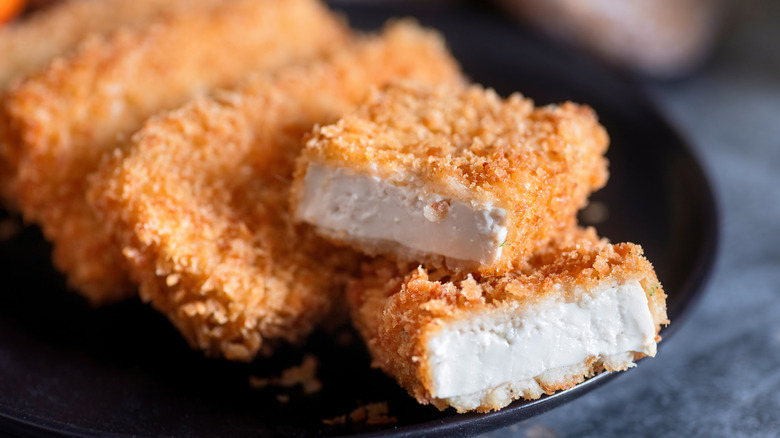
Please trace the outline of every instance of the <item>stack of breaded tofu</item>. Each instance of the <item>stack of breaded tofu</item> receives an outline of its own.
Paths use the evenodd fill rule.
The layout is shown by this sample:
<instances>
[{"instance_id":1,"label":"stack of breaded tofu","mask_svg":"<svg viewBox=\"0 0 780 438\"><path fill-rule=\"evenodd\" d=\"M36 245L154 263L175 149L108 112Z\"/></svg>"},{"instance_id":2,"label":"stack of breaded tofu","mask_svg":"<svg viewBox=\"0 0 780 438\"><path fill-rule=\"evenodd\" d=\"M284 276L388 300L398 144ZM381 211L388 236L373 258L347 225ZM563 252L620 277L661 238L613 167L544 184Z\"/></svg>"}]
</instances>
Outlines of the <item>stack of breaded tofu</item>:
<instances>
[{"instance_id":1,"label":"stack of breaded tofu","mask_svg":"<svg viewBox=\"0 0 780 438\"><path fill-rule=\"evenodd\" d=\"M570 103L536 108L531 101L516 94L504 99L477 85L454 87L447 85L429 86L402 80L374 94L356 110L333 124L315 128L298 160L292 204L296 219L312 224L323 238L381 257L364 264L361 278L351 280L348 295L354 324L366 342L375 364L393 377L419 401L462 411L499 409L517 398L533 399L576 384L602 370L625 370L641 357L655 355L660 325L666 323L665 297L650 263L642 257L642 248L632 244L611 245L576 223L576 211L586 205L589 193L605 184L607 135L591 109Z\"/></svg>"},{"instance_id":2,"label":"stack of breaded tofu","mask_svg":"<svg viewBox=\"0 0 780 438\"><path fill-rule=\"evenodd\" d=\"M167 316L190 344L210 356L243 361L269 354L282 342L300 343L323 322L348 310L376 365L397 380L417 401L463 412L496 410L519 398L533 399L574 385L603 370L625 370L641 357L655 355L660 326L667 323L664 292L640 247L631 243L612 245L577 224L576 213L607 180L607 134L590 108L570 103L540 107L518 94L505 98L467 81L439 35L405 19L389 23L377 34L358 34L317 0L70 0L0 30L0 51L9 55L0 68L0 193L7 208L19 210L26 221L39 225L53 245L53 260L73 288L97 306L137 295Z\"/></svg>"}]
</instances>

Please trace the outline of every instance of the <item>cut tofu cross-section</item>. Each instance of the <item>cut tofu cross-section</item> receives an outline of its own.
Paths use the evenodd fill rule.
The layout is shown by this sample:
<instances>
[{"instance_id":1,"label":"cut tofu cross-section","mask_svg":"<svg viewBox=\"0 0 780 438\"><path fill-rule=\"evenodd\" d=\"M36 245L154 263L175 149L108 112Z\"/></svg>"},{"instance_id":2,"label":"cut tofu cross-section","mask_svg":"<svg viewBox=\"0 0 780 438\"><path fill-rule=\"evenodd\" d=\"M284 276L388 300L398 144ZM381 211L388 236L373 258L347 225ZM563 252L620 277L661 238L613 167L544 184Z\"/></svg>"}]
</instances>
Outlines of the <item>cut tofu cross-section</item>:
<instances>
[{"instance_id":1,"label":"cut tofu cross-section","mask_svg":"<svg viewBox=\"0 0 780 438\"><path fill-rule=\"evenodd\" d=\"M461 412L473 410L484 411L501 408L517 398L533 399L574 385L602 370L616 371L630 368L638 358L655 355L660 325L666 323L665 296L650 264L642 255L641 248L632 244L611 245L597 239L591 230L577 230L554 240L517 270L498 277L475 277L419 267L404 275L398 272L396 265L381 260L366 266L367 275L350 285L349 297L355 323L367 343L376 365L394 377L421 403L431 403L442 409L451 406Z\"/></svg>"},{"instance_id":2,"label":"cut tofu cross-section","mask_svg":"<svg viewBox=\"0 0 780 438\"><path fill-rule=\"evenodd\" d=\"M401 261L421 261L436 266L473 270L490 276L509 271L515 263L546 242L555 232L575 224L576 211L586 204L589 193L605 184L607 173L604 155L609 141L605 131L589 108L570 103L536 108L531 101L515 94L506 99L478 86L455 88L445 86L433 87L407 82L397 83L376 94L358 110L334 124L316 129L298 162L293 201L297 219L315 225L319 233L338 243L349 244L369 254L389 255Z\"/></svg>"},{"instance_id":3,"label":"cut tofu cross-section","mask_svg":"<svg viewBox=\"0 0 780 438\"><path fill-rule=\"evenodd\" d=\"M395 243L403 245L412 251L423 252L430 251L455 259L489 263L499 257L502 251L501 243L507 238L506 209L490 205L445 198L437 194L423 194L425 189L406 185L397 185L392 182L342 168L313 163L307 169L304 192L298 212L300 218L307 222L315 223L321 228L372 241L375 245L384 247L380 252L390 251Z\"/></svg>"},{"instance_id":4,"label":"cut tofu cross-section","mask_svg":"<svg viewBox=\"0 0 780 438\"><path fill-rule=\"evenodd\" d=\"M460 397L480 392L485 388L500 387L508 382L527 381L548 371L581 363L591 357L624 360L623 353L634 352L655 356L655 328L647 304L645 292L637 280L625 284L600 286L589 292L582 290L574 291L587 297L580 301L568 302L562 297L552 297L516 314L513 309L496 312L487 317L477 314L448 325L429 337L427 344L432 376L432 394L438 398Z\"/></svg>"}]
</instances>

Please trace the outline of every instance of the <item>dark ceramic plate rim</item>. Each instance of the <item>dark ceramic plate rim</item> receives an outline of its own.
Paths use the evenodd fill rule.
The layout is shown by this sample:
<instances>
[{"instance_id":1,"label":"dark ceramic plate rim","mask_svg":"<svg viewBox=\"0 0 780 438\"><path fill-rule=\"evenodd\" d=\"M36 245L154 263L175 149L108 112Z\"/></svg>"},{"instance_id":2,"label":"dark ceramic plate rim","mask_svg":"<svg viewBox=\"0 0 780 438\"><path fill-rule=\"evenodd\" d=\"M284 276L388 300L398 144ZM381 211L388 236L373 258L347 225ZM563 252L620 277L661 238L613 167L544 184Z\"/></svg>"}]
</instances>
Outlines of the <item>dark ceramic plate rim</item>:
<instances>
[{"instance_id":1,"label":"dark ceramic plate rim","mask_svg":"<svg viewBox=\"0 0 780 438\"><path fill-rule=\"evenodd\" d=\"M632 101L647 108L654 119L652 122L669 130L669 135L674 138L682 153L690 157L691 170L701 182L700 193L705 222L701 224L703 237L693 266L680 290L674 292L681 295L682 299L669 309L669 316L675 323L661 331L666 342L678 330L701 295L707 278L715 260L717 249L718 226L717 209L711 185L696 153L667 119L656 109L651 100L636 84L632 79L615 74L607 73L603 75L621 83L621 87L631 93ZM532 401L518 401L499 411L486 414L470 414L452 415L436 420L350 436L379 437L393 437L416 436L424 433L429 436L467 436L499 428L537 415L574 399L610 381L621 373L604 373L588 380L573 388ZM106 435L100 431L32 416L9 406L0 406L0 424L7 432L38 436L61 434L72 436L83 436ZM337 8L349 10L357 7L352 4L342 5L336 1ZM390 15L397 15L398 11L390 7ZM401 13L408 5L400 7ZM558 48L565 55L566 49ZM659 348L663 350L664 342Z\"/></svg>"}]
</instances>

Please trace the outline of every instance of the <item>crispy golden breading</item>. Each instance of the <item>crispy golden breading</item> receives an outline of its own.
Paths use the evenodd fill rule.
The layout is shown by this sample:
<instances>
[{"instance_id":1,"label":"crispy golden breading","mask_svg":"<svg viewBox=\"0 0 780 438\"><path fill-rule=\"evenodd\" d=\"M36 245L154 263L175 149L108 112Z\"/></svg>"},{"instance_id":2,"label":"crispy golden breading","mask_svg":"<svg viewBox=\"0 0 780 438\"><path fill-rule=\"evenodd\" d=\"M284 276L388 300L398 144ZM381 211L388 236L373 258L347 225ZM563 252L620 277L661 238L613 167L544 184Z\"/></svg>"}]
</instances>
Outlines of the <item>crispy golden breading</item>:
<instances>
[{"instance_id":1,"label":"crispy golden breading","mask_svg":"<svg viewBox=\"0 0 780 438\"><path fill-rule=\"evenodd\" d=\"M0 64L0 100L8 89L28 75L40 71L48 66L53 59L71 51L88 36L108 34L121 28L144 28L154 22L189 13L209 11L221 4L223 0L72 0L60 2L23 20L0 27L0 53L2 57ZM12 156L13 148L7 146L3 136L3 123L0 117L0 199L12 206L15 198L14 181L18 157Z\"/></svg>"},{"instance_id":2,"label":"crispy golden breading","mask_svg":"<svg viewBox=\"0 0 780 438\"><path fill-rule=\"evenodd\" d=\"M174 108L214 88L234 85L252 71L274 69L287 64L317 57L345 43L350 35L343 22L315 0L233 0L222 4L214 10L177 17L139 32L119 32L110 39L90 39L72 56L54 63L46 72L32 76L10 94L7 106L12 136L20 148L17 189L19 206L26 220L39 224L54 247L54 264L67 275L70 285L81 292L93 303L110 302L135 293L123 268L121 254L87 203L85 194L88 175L96 169L105 153L122 146L130 135L141 127L146 118L162 110Z\"/></svg>"},{"instance_id":3,"label":"crispy golden breading","mask_svg":"<svg viewBox=\"0 0 780 438\"><path fill-rule=\"evenodd\" d=\"M432 380L427 341L431 335L446 326L476 315L492 318L504 311L518 316L551 298L579 304L582 294L606 285L613 286L637 280L645 292L657 339L661 324L668 324L665 306L665 295L650 263L644 258L640 246L628 243L613 245L598 239L592 229L586 230L576 229L555 238L544 248L521 264L517 271L494 277L473 277L467 274L397 265L381 258L365 265L363 279L350 281L347 295L355 325L364 339L373 358L373 364L393 377L421 403L431 403L441 409L452 406L460 411L471 410L486 411L500 408L520 397L531 399L576 385L585 378L603 370L621 370L633 365L633 360L643 357L642 353L628 354L618 363L592 358L563 370L556 370L553 376L538 376L532 381L495 395L483 394L476 404L468 406L451 399L443 400L431 396Z\"/></svg>"},{"instance_id":4,"label":"crispy golden breading","mask_svg":"<svg viewBox=\"0 0 780 438\"><path fill-rule=\"evenodd\" d=\"M167 115L153 119L134 137L133 145L106 163L92 183L91 199L121 243L143 299L168 316L192 346L211 356L222 356L234 360L250 360L262 349L265 353L280 340L296 342L305 336L339 304L348 276L358 273L360 256L348 249L337 249L316 237L308 227L291 223L289 207L289 188L295 159L303 145L301 137L317 123L331 123L362 101L373 89L398 76L430 83L461 83L460 70L438 36L405 21L390 26L378 37L367 37L323 60L309 65L288 68L271 75L259 76L235 92L224 92L211 99L201 99Z\"/></svg>"},{"instance_id":5,"label":"crispy golden breading","mask_svg":"<svg viewBox=\"0 0 780 438\"><path fill-rule=\"evenodd\" d=\"M500 207L505 210L506 237L499 233L469 245L489 245L490 255L467 261L467 271L478 267L482 274L496 275L513 269L513 264L547 241L553 234L575 223L577 210L585 205L590 192L603 186L607 178L606 161L603 156L608 146L607 134L590 108L570 103L535 108L533 102L517 94L503 100L493 91L476 85L460 89L444 86L433 88L410 83L399 83L387 88L353 113L331 125L317 128L301 156L296 173L293 203L301 206L307 170L312 163L369 176L413 193L412 197L436 195L433 202L425 207L425 219L452 231L440 240L449 245L452 239L474 239L464 235L459 227L443 222L451 205ZM386 237L365 239L351 232L318 227L320 233L338 243L347 243L370 254L382 254L408 261L424 261L434 266L463 264L463 259L451 263L429 246L411 249L405 241L388 248ZM332 210L355 209L360 212L368 208L366 203L374 203L376 196L368 196L363 201L343 202ZM323 215L313 215L312 222L316 225Z\"/></svg>"}]
</instances>

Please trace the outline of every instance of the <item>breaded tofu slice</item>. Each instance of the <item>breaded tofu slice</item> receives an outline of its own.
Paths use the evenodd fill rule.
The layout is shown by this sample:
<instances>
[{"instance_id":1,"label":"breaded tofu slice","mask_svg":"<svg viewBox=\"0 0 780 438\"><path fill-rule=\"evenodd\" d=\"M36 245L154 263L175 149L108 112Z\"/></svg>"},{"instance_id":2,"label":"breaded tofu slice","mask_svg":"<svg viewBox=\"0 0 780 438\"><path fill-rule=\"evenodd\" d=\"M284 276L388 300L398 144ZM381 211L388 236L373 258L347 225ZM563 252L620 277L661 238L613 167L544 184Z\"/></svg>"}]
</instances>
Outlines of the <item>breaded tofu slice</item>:
<instances>
[{"instance_id":1,"label":"breaded tofu slice","mask_svg":"<svg viewBox=\"0 0 780 438\"><path fill-rule=\"evenodd\" d=\"M577 210L586 204L589 193L603 186L607 178L607 164L604 155L608 145L608 136L590 108L570 103L535 108L532 101L515 94L504 100L493 91L476 85L459 89L402 83L387 88L353 113L331 125L316 128L298 163L293 199L296 219L316 226L321 234L335 242L349 244L371 255L382 254L404 261L422 261L430 265L478 271L494 276L513 269L513 261L522 259L556 232L575 223Z\"/></svg>"},{"instance_id":2,"label":"breaded tofu slice","mask_svg":"<svg viewBox=\"0 0 780 438\"><path fill-rule=\"evenodd\" d=\"M577 231L564 238L553 240L517 270L497 277L481 277L419 267L399 274L397 265L381 259L365 266L363 278L350 283L348 297L355 325L366 342L375 366L392 376L422 404L430 403L441 409L453 406L458 412L498 410L518 398L532 399L571 387L602 371L626 370L640 357L655 355L660 324L668 324L665 307L665 295L650 263L644 258L640 246L628 243L612 245L600 240L590 231Z\"/></svg>"},{"instance_id":3,"label":"breaded tofu slice","mask_svg":"<svg viewBox=\"0 0 780 438\"><path fill-rule=\"evenodd\" d=\"M97 167L106 153L123 146L148 117L162 110L172 109L216 87L234 86L253 71L272 70L288 64L318 57L344 44L351 36L344 23L317 0L231 0L212 10L178 16L139 32L122 31L108 39L90 39L74 55L58 61L43 73L34 75L9 94L7 105L10 131L19 149L17 190L19 206L26 220L40 225L45 236L54 246L53 260L56 267L67 275L68 283L95 304L115 301L136 293L124 270L122 255L86 201L87 178Z\"/></svg>"},{"instance_id":4,"label":"breaded tofu slice","mask_svg":"<svg viewBox=\"0 0 780 438\"><path fill-rule=\"evenodd\" d=\"M212 99L200 99L176 111L150 120L123 152L117 151L92 181L91 199L121 245L133 276L139 283L141 298L166 315L195 349L232 360L252 360L259 352L267 353L281 341L298 342L334 310L344 312L343 292L348 276L358 274L361 256L348 249L337 249L319 238L306 225L294 225L290 217L289 192L295 159L303 145L302 136L316 124L332 123L368 96L372 90L397 77L410 78L426 83L462 83L461 72L438 35L407 21L391 25L378 36L365 37L324 60L257 77L234 92L220 93Z\"/></svg>"},{"instance_id":5,"label":"breaded tofu slice","mask_svg":"<svg viewBox=\"0 0 780 438\"><path fill-rule=\"evenodd\" d=\"M198 11L205 12L212 10L224 0L71 0L61 1L27 18L0 27L0 53L2 57L0 64L0 100L8 89L28 75L43 70L57 57L69 53L89 35L106 35L121 28L142 29L157 21ZM3 125L0 117L0 199L13 206L15 197L14 183L18 158L12 155L13 148L7 146L3 134Z\"/></svg>"}]
</instances>

